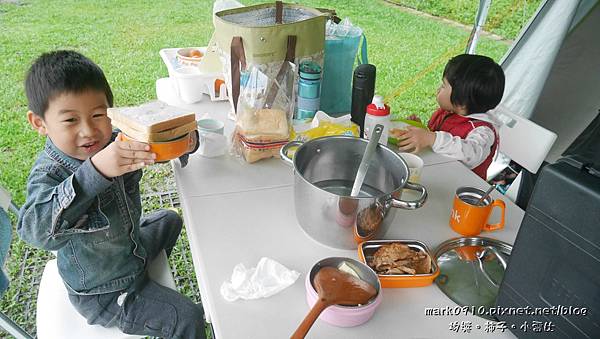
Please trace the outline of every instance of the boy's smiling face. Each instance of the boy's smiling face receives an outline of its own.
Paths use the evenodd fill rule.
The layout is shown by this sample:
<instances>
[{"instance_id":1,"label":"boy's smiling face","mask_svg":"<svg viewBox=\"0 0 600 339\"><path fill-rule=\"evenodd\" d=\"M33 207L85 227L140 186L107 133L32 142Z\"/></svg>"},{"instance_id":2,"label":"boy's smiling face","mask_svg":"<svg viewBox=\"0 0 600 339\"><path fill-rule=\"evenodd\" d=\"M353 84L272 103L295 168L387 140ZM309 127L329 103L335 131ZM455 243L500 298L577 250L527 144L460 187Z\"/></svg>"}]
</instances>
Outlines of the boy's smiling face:
<instances>
[{"instance_id":1,"label":"boy's smiling face","mask_svg":"<svg viewBox=\"0 0 600 339\"><path fill-rule=\"evenodd\" d=\"M94 90L89 90L79 93L65 92L51 99L43 119L29 110L28 119L31 125L42 135L47 135L60 150L71 157L81 160L85 160L92 156L105 147L111 139L112 132L111 121L106 114L108 105L105 92Z\"/></svg>"}]
</instances>

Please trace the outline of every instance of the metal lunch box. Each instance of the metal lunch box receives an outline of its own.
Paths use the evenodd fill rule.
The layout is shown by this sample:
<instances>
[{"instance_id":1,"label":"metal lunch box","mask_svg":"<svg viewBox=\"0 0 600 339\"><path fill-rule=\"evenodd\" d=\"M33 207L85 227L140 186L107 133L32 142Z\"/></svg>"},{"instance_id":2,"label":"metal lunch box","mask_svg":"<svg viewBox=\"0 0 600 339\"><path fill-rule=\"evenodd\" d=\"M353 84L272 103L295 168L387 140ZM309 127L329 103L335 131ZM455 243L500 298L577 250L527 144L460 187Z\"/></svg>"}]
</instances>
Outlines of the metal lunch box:
<instances>
[{"instance_id":1,"label":"metal lunch box","mask_svg":"<svg viewBox=\"0 0 600 339\"><path fill-rule=\"evenodd\" d=\"M430 286L440 273L439 269L432 254L424 243L416 240L372 240L370 241L365 241L358 246L358 255L360 261L368 265L367 263L373 260L373 255L381 246L392 243L401 243L407 245L410 249L422 251L428 254L431 260L431 272L426 274L378 274L378 277L383 288L394 288L417 287Z\"/></svg>"}]
</instances>

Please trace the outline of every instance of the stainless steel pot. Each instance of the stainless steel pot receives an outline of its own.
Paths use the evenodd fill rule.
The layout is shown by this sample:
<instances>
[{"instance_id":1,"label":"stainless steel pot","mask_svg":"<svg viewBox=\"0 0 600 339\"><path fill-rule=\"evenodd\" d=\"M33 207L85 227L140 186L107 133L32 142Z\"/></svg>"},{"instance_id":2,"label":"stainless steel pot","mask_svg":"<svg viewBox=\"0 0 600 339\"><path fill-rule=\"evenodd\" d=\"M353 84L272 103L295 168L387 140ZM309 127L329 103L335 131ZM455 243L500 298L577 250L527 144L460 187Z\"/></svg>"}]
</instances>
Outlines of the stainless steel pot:
<instances>
[{"instance_id":1,"label":"stainless steel pot","mask_svg":"<svg viewBox=\"0 0 600 339\"><path fill-rule=\"evenodd\" d=\"M427 199L427 190L421 185L408 182L409 168L403 159L395 152L386 146L378 145L370 167L358 197L351 197L350 194L357 171L368 141L360 138L345 136L330 136L314 139L306 142L292 141L281 148L280 155L283 160L293 165L295 174L294 195L296 216L300 225L309 236L322 244L341 249L356 249L358 243L368 240L380 238L387 232L395 216L395 208L413 210L422 206ZM401 200L402 190L413 190L419 192L418 199L410 201ZM299 146L295 152L293 160L287 154L290 149Z\"/></svg>"}]
</instances>

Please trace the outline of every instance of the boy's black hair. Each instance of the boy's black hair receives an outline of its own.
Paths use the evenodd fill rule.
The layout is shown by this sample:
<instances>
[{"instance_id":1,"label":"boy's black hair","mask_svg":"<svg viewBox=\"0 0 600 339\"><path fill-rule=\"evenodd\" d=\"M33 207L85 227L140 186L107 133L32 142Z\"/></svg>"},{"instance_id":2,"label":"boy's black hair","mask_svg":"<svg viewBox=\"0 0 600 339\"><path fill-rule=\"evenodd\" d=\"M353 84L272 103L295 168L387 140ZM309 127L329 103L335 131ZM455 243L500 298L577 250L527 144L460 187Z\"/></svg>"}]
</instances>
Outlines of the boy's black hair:
<instances>
[{"instance_id":1,"label":"boy's black hair","mask_svg":"<svg viewBox=\"0 0 600 339\"><path fill-rule=\"evenodd\" d=\"M450 100L453 105L463 105L466 107L468 114L475 113L483 113L496 107L500 102L503 95L505 83L505 78L504 73L501 67L489 57L478 55L462 54L454 57L448 62L444 69L443 76L452 87L451 97Z\"/></svg>"},{"instance_id":2,"label":"boy's black hair","mask_svg":"<svg viewBox=\"0 0 600 339\"><path fill-rule=\"evenodd\" d=\"M51 100L56 97L64 93L81 93L88 90L97 90L105 93L109 107L113 107L113 94L106 78L102 70L96 64L86 57L75 51L60 50L46 53L37 58L28 71L25 83L25 89L28 101L28 108L35 114L43 118Z\"/></svg>"}]
</instances>

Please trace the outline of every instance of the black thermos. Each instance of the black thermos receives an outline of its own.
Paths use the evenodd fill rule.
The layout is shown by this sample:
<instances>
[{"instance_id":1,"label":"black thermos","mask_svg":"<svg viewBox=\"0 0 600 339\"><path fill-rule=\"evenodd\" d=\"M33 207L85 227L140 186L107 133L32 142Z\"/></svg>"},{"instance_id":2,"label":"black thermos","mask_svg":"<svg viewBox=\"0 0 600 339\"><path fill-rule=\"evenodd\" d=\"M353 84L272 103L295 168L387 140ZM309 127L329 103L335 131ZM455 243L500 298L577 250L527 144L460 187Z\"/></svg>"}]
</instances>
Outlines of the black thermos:
<instances>
[{"instance_id":1,"label":"black thermos","mask_svg":"<svg viewBox=\"0 0 600 339\"><path fill-rule=\"evenodd\" d=\"M364 123L367 105L371 103L374 95L376 74L376 66L369 64L361 64L354 70L352 90L351 116L351 120L360 126L360 137L364 137Z\"/></svg>"}]
</instances>

